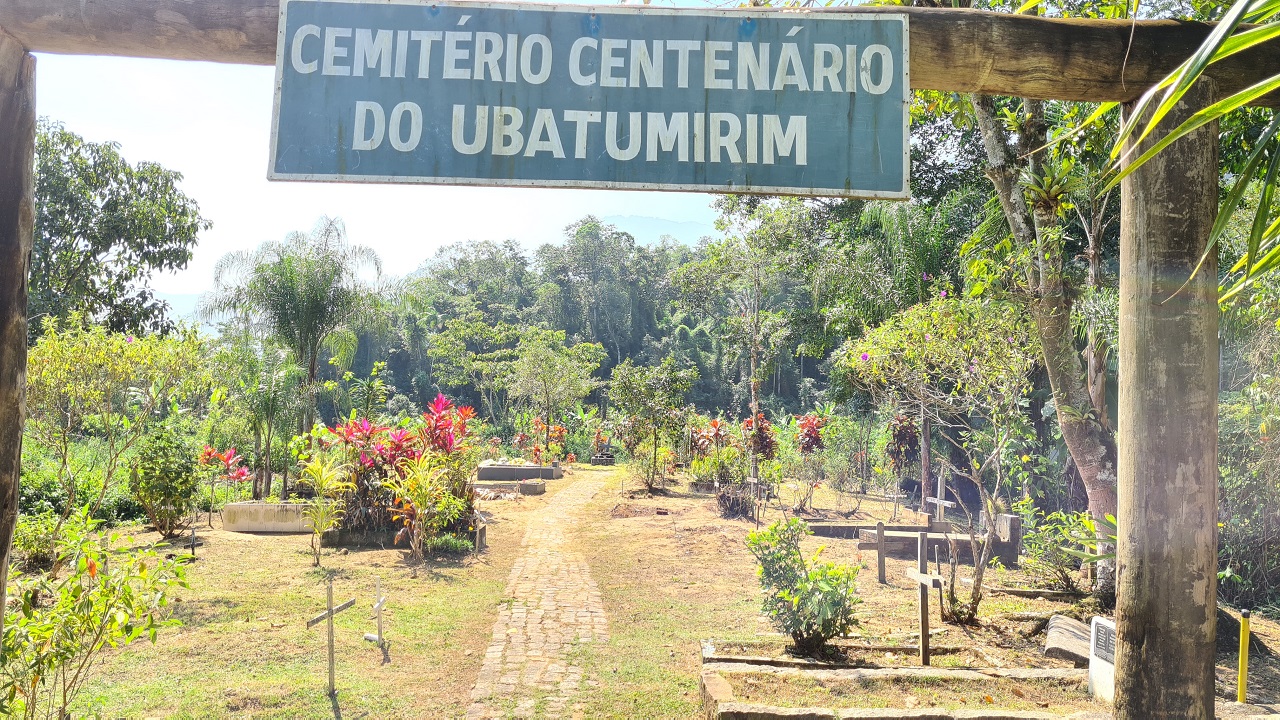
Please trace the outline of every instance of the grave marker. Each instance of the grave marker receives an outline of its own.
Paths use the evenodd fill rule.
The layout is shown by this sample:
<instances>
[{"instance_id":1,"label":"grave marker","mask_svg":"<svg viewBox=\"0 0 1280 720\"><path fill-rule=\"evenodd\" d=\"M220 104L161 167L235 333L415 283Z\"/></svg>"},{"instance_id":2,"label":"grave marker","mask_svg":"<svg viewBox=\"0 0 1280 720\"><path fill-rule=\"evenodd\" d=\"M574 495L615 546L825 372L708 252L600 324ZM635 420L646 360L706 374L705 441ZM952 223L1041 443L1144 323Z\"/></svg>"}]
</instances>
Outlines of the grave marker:
<instances>
[{"instance_id":1,"label":"grave marker","mask_svg":"<svg viewBox=\"0 0 1280 720\"><path fill-rule=\"evenodd\" d=\"M336 698L335 677L334 634L333 619L336 614L354 606L357 599L353 598L336 607L333 604L333 584L330 577L327 588L327 610L306 621L308 629L321 622L327 620L328 658L328 695Z\"/></svg>"},{"instance_id":2,"label":"grave marker","mask_svg":"<svg viewBox=\"0 0 1280 720\"><path fill-rule=\"evenodd\" d=\"M917 582L919 586L919 600L920 654L921 664L925 666L930 665L929 642L929 590L934 587L943 588L943 578L939 575L928 574L928 560L927 556L928 538L928 532L920 532L918 538L918 557L916 570L907 570L907 576Z\"/></svg>"},{"instance_id":3,"label":"grave marker","mask_svg":"<svg viewBox=\"0 0 1280 720\"><path fill-rule=\"evenodd\" d=\"M1091 694L1095 697L1110 703L1114 703L1115 687L1115 662L1116 634L1114 621L1096 615L1091 622L1088 686Z\"/></svg>"},{"instance_id":4,"label":"grave marker","mask_svg":"<svg viewBox=\"0 0 1280 720\"><path fill-rule=\"evenodd\" d=\"M945 522L945 508L955 507L956 502L944 500L942 491L945 486L940 486L939 497L929 497L925 499L926 504L935 504L934 519L939 522Z\"/></svg>"},{"instance_id":5,"label":"grave marker","mask_svg":"<svg viewBox=\"0 0 1280 720\"><path fill-rule=\"evenodd\" d=\"M886 577L885 560L886 546L885 525L882 521L877 523L877 556L878 580L880 584L886 584Z\"/></svg>"},{"instance_id":6,"label":"grave marker","mask_svg":"<svg viewBox=\"0 0 1280 720\"><path fill-rule=\"evenodd\" d=\"M384 647L382 611L385 605L387 598L382 594L380 578L376 579L375 600L373 607L374 616L377 624L377 634L366 633L363 638L367 641L375 642L380 649Z\"/></svg>"}]
</instances>

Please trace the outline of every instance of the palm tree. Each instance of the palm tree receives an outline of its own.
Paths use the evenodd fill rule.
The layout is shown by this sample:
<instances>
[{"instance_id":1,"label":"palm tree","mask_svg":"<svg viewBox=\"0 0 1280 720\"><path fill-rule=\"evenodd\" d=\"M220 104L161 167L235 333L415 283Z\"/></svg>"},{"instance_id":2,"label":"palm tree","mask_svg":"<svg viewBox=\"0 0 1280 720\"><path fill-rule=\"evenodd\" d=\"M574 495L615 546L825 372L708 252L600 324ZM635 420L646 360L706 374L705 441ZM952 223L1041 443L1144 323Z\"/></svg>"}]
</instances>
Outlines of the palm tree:
<instances>
[{"instance_id":1,"label":"palm tree","mask_svg":"<svg viewBox=\"0 0 1280 720\"><path fill-rule=\"evenodd\" d=\"M215 268L215 289L201 304L205 317L233 314L244 315L261 335L274 337L291 350L294 359L304 367L306 399L299 430L302 434L314 426L320 351L327 349L346 364L355 353L357 327L373 307L380 291L381 261L371 247L349 244L344 224L338 219L323 217L311 233L293 232L281 242L266 242L255 250L226 254ZM371 283L362 275L370 270L374 276Z\"/></svg>"},{"instance_id":2,"label":"palm tree","mask_svg":"<svg viewBox=\"0 0 1280 720\"><path fill-rule=\"evenodd\" d=\"M281 419L296 409L294 405L302 375L302 368L295 362L287 349L264 342L260 353L253 354L243 367L245 371L239 380L240 392L254 431L256 449L260 464L254 486L254 499L260 499L271 494L272 476L271 460L273 440Z\"/></svg>"}]
</instances>

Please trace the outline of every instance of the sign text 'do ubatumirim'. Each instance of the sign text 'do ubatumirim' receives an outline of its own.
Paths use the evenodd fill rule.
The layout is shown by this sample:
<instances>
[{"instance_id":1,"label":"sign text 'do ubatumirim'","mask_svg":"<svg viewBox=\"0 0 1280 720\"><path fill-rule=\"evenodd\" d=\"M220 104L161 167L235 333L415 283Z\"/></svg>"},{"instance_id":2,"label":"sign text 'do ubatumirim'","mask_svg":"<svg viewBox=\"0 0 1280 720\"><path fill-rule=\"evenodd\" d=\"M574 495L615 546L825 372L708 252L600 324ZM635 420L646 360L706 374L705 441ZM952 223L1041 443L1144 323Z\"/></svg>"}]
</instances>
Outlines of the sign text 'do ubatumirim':
<instances>
[{"instance_id":1,"label":"sign text 'do ubatumirim'","mask_svg":"<svg viewBox=\"0 0 1280 720\"><path fill-rule=\"evenodd\" d=\"M898 13L839 14L482 3L361 2L282 0L270 179L737 192L902 199L909 196L908 100L909 96L908 20Z\"/></svg>"}]
</instances>

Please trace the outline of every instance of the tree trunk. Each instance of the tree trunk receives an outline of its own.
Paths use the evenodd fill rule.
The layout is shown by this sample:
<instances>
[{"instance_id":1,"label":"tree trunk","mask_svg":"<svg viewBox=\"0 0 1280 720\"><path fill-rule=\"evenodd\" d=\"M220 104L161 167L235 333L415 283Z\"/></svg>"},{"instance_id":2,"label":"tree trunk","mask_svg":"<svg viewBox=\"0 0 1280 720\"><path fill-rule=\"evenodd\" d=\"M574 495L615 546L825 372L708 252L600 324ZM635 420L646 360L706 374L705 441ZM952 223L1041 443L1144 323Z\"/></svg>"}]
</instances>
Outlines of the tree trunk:
<instances>
[{"instance_id":1,"label":"tree trunk","mask_svg":"<svg viewBox=\"0 0 1280 720\"><path fill-rule=\"evenodd\" d=\"M1016 157L1009 145L1007 133L997 116L991 97L973 96L973 104L990 165L987 173L995 186L1005 216L1018 243L1036 250L1036 263L1029 269L1028 278L1032 298L1028 304L1035 321L1062 435L1086 489L1091 514L1098 520L1116 512L1116 447L1113 433L1097 416L1087 382L1087 369L1075 347L1075 339L1063 277L1063 258L1060 229L1052 208L1044 208L1037 218L1028 206L1023 190L1017 180L1019 172ZM1114 579L1106 564L1101 564L1099 588L1105 597L1111 594ZM1043 125L1032 128L1034 137L1022 137L1023 147L1030 151L1042 146Z\"/></svg>"},{"instance_id":2,"label":"tree trunk","mask_svg":"<svg viewBox=\"0 0 1280 720\"><path fill-rule=\"evenodd\" d=\"M27 316L28 276L34 229L34 156L36 125L35 102L35 59L14 39L0 30L0 209L0 601L5 597L11 542L18 515L21 454L26 411L25 398L28 330ZM3 617L0 611L0 634L3 634Z\"/></svg>"},{"instance_id":3,"label":"tree trunk","mask_svg":"<svg viewBox=\"0 0 1280 720\"><path fill-rule=\"evenodd\" d=\"M926 498L933 496L933 485L931 471L931 460L929 439L931 435L931 422L925 407L921 403L920 414L921 418L920 431L921 497L921 511L927 513L929 510ZM946 498L939 497L940 501Z\"/></svg>"},{"instance_id":4,"label":"tree trunk","mask_svg":"<svg viewBox=\"0 0 1280 720\"><path fill-rule=\"evenodd\" d=\"M1217 211L1219 175L1216 121L1171 145L1122 181L1118 427L1122 428L1119 457L1118 572L1115 715L1118 720L1173 717L1208 718L1214 717L1217 542L1217 394L1219 361L1216 259L1211 255L1193 281L1175 295L1203 255ZM1213 83L1201 81L1146 140L1131 151L1133 158L1215 98Z\"/></svg>"},{"instance_id":5,"label":"tree trunk","mask_svg":"<svg viewBox=\"0 0 1280 720\"><path fill-rule=\"evenodd\" d=\"M272 468L272 451L274 428L271 424L268 424L264 445L265 459L264 467L265 471L261 488L260 489L261 494L258 499L270 497L273 479Z\"/></svg>"},{"instance_id":6,"label":"tree trunk","mask_svg":"<svg viewBox=\"0 0 1280 720\"><path fill-rule=\"evenodd\" d=\"M257 463L252 495L254 500L260 500L263 496L262 490L264 483L264 476L262 448L262 430L260 425L255 422L254 433L254 443L255 447L254 456Z\"/></svg>"}]
</instances>

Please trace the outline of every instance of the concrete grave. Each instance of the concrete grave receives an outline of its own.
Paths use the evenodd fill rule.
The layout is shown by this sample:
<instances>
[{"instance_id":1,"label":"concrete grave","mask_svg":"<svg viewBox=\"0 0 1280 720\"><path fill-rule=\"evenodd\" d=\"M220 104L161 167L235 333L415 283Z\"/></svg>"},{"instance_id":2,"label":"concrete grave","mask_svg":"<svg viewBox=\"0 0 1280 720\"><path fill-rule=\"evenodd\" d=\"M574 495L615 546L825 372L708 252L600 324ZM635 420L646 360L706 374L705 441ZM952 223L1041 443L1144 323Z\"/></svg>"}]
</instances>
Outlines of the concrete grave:
<instances>
[{"instance_id":1,"label":"concrete grave","mask_svg":"<svg viewBox=\"0 0 1280 720\"><path fill-rule=\"evenodd\" d=\"M310 533L303 516L306 503L283 503L239 502L226 504L222 509L223 527L226 531L257 533Z\"/></svg>"}]
</instances>

